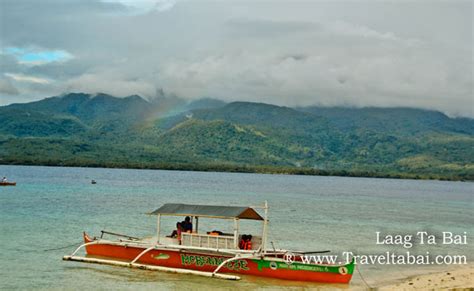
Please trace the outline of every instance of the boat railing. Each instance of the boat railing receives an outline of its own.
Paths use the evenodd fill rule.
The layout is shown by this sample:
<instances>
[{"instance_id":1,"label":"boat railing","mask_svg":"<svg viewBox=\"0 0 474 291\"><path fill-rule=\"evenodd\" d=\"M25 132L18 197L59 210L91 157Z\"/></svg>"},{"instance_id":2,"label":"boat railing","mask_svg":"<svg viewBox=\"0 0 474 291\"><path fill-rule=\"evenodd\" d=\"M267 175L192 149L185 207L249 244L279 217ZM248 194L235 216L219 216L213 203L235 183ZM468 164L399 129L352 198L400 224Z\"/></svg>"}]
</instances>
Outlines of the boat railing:
<instances>
[{"instance_id":1,"label":"boat railing","mask_svg":"<svg viewBox=\"0 0 474 291\"><path fill-rule=\"evenodd\" d=\"M237 244L235 244L234 235L216 235L193 233L181 233L181 244L184 246L202 247L206 248L221 249L238 249L238 242L241 240L241 235L237 241ZM252 250L257 250L261 246L262 238L259 236L252 236Z\"/></svg>"},{"instance_id":2,"label":"boat railing","mask_svg":"<svg viewBox=\"0 0 474 291\"><path fill-rule=\"evenodd\" d=\"M234 236L220 235L213 235L194 233L181 233L181 242L183 246L188 246L209 248L218 249L235 249Z\"/></svg>"}]
</instances>

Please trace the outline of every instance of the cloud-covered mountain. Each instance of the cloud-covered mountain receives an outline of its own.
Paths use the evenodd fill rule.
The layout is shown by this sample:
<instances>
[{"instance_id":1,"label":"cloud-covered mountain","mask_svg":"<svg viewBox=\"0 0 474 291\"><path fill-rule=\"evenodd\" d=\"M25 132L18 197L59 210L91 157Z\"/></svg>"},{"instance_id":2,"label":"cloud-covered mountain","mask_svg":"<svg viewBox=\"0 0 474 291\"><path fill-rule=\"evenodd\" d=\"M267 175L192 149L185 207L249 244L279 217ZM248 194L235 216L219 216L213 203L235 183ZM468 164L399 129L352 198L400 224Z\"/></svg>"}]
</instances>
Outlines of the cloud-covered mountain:
<instances>
[{"instance_id":1,"label":"cloud-covered mountain","mask_svg":"<svg viewBox=\"0 0 474 291\"><path fill-rule=\"evenodd\" d=\"M262 102L286 106L307 106L315 104L334 106L416 107L440 111L452 116L473 116L472 2L468 1L405 2L364 1L237 1L226 3L219 1L164 1L95 0L41 1L18 0L0 2L2 32L0 36L0 104L31 101L41 96L50 96L73 91L93 93L102 92L116 96L140 95L149 98L155 97L160 88L187 99L197 99L202 96L211 96L227 102L236 101Z\"/></svg>"}]
</instances>

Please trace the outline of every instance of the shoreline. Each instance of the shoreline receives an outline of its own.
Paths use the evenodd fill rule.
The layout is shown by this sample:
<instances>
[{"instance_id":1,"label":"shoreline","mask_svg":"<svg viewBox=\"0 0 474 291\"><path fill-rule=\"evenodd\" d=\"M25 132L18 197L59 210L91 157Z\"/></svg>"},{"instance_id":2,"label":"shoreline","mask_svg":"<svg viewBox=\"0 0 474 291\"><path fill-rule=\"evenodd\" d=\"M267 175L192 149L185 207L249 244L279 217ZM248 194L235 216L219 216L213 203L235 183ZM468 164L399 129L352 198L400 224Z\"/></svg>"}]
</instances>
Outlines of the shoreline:
<instances>
[{"instance_id":1,"label":"shoreline","mask_svg":"<svg viewBox=\"0 0 474 291\"><path fill-rule=\"evenodd\" d=\"M474 290L474 264L473 263L452 268L446 268L442 271L435 271L422 274L409 276L401 279L398 279L382 282L371 288L372 289L383 291L408 290L432 290L445 289L449 290L453 289L458 290Z\"/></svg>"},{"instance_id":2,"label":"shoreline","mask_svg":"<svg viewBox=\"0 0 474 291\"><path fill-rule=\"evenodd\" d=\"M186 171L199 172L236 173L279 175L316 176L347 177L362 178L400 179L411 180L449 181L456 182L474 182L474 179L456 176L441 176L437 174L421 174L394 172L395 173L383 173L368 170L360 171L330 170L323 170L311 168L297 168L281 166L253 165L243 165L221 164L210 165L192 164L177 163L150 164L131 164L113 163L107 164L99 163L86 165L72 162L58 163L53 161L47 162L33 162L19 163L12 161L0 161L0 166L34 166L57 167L97 168L110 169L150 170Z\"/></svg>"}]
</instances>

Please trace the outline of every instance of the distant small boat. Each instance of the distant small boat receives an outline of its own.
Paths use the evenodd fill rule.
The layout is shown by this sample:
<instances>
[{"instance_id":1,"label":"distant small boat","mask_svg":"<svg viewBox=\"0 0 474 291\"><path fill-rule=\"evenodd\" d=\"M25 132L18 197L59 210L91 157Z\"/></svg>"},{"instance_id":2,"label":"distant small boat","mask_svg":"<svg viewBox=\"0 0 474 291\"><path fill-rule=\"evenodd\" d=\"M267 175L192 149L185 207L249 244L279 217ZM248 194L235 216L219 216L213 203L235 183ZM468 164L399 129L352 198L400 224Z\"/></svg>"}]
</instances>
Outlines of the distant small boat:
<instances>
[{"instance_id":1,"label":"distant small boat","mask_svg":"<svg viewBox=\"0 0 474 291\"><path fill-rule=\"evenodd\" d=\"M0 182L0 186L16 186L16 182Z\"/></svg>"},{"instance_id":2,"label":"distant small boat","mask_svg":"<svg viewBox=\"0 0 474 291\"><path fill-rule=\"evenodd\" d=\"M98 183L94 180L91 180L91 184L96 184Z\"/></svg>"}]
</instances>

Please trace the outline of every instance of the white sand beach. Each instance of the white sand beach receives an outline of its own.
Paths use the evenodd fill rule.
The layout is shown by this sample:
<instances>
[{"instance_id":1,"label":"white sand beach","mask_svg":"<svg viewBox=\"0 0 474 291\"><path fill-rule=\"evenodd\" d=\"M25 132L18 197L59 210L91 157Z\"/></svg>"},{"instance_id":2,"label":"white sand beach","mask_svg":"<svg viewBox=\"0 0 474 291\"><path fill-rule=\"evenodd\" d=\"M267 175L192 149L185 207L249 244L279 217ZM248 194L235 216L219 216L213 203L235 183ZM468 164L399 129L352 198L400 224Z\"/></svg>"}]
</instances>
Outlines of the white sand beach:
<instances>
[{"instance_id":1,"label":"white sand beach","mask_svg":"<svg viewBox=\"0 0 474 291\"><path fill-rule=\"evenodd\" d=\"M474 290L474 265L469 265L446 271L414 276L386 285L376 287L376 290L390 291L393 290Z\"/></svg>"}]
</instances>

